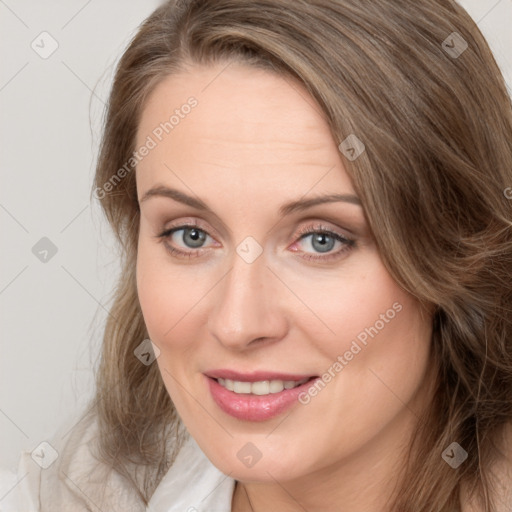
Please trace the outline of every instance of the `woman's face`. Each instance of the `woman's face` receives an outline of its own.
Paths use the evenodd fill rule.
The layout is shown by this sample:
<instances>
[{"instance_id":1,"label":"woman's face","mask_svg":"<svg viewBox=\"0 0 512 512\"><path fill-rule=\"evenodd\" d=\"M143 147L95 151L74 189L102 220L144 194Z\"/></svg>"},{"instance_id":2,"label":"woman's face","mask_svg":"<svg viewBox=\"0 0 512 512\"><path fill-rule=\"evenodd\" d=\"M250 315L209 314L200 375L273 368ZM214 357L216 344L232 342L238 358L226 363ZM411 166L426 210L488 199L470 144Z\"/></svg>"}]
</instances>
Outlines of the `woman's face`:
<instances>
[{"instance_id":1,"label":"woman's face","mask_svg":"<svg viewBox=\"0 0 512 512\"><path fill-rule=\"evenodd\" d=\"M142 116L137 137L137 148L147 146L135 172L141 212L137 267L138 295L150 337L160 351L157 363L170 396L188 430L213 463L224 472L239 480L282 481L325 472L364 460L392 458L407 436L425 397L432 319L423 313L415 299L397 285L383 265L339 151L318 106L304 88L291 81L265 71L232 63L207 67L194 66L161 82L149 98Z\"/></svg>"}]
</instances>

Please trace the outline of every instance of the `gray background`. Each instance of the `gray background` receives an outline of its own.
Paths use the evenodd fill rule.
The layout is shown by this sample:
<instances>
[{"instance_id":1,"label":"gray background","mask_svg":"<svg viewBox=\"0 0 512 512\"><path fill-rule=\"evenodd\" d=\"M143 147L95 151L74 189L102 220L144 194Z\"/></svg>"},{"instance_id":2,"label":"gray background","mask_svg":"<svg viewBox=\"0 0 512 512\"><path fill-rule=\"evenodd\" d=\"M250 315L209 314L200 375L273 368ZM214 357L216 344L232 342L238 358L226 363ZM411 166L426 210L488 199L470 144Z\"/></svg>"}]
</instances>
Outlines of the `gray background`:
<instances>
[{"instance_id":1,"label":"gray background","mask_svg":"<svg viewBox=\"0 0 512 512\"><path fill-rule=\"evenodd\" d=\"M114 65L139 24L160 2L156 0L132 1L69 0L37 2L33 0L0 0L0 107L2 114L0 121L1 153L0 223L2 236L0 269L0 466L15 471L20 449L32 450L80 411L93 392L92 379L112 289L118 270L115 245L95 199L91 205L89 198L100 133L101 118L111 81ZM488 40L502 69L511 90L512 83L512 0L463 0L462 4L473 17ZM43 263L31 249L44 236L58 248L56 254L48 253ZM45 30L58 45L57 51L43 59L53 43L49 36L39 36Z\"/></svg>"}]
</instances>

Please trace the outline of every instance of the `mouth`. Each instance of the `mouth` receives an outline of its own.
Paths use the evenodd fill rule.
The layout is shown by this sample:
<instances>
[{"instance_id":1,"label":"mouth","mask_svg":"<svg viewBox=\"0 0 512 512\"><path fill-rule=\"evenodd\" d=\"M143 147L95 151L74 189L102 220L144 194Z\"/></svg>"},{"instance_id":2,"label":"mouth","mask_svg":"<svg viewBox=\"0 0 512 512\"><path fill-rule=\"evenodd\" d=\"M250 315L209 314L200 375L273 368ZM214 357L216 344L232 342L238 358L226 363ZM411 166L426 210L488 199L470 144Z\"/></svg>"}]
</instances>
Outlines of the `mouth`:
<instances>
[{"instance_id":1,"label":"mouth","mask_svg":"<svg viewBox=\"0 0 512 512\"><path fill-rule=\"evenodd\" d=\"M281 414L293 406L299 403L298 397L307 390L319 377L315 376L277 374L268 373L263 376L267 377L271 376L275 378L261 378L261 374L233 374L236 372L218 372L205 375L210 394L217 406L225 413L239 420L257 422L269 420Z\"/></svg>"}]
</instances>

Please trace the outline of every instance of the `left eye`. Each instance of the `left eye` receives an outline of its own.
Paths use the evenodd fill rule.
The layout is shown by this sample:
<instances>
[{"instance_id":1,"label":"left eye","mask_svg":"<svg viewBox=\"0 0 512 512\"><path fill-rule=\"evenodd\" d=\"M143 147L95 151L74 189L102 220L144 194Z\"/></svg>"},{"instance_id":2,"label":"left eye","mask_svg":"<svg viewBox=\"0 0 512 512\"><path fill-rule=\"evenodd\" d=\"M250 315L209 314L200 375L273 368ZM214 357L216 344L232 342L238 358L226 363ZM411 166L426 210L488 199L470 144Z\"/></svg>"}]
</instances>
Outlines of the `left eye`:
<instances>
[{"instance_id":1,"label":"left eye","mask_svg":"<svg viewBox=\"0 0 512 512\"><path fill-rule=\"evenodd\" d=\"M306 250L301 250L303 259L312 261L325 262L344 257L356 244L355 240L350 239L340 234L329 230L321 225L311 226L301 231L299 240L295 243L291 250L298 251L295 247L297 244L304 243L307 247L312 249L312 253ZM333 250L337 244L340 249ZM309 242L302 242L307 239Z\"/></svg>"},{"instance_id":2,"label":"left eye","mask_svg":"<svg viewBox=\"0 0 512 512\"><path fill-rule=\"evenodd\" d=\"M332 251L336 245L336 243L340 244L347 241L343 239L338 235L333 233L323 232L315 232L309 234L303 235L300 240L302 241L307 240L306 246L311 248L315 251L320 253L324 253Z\"/></svg>"}]
</instances>

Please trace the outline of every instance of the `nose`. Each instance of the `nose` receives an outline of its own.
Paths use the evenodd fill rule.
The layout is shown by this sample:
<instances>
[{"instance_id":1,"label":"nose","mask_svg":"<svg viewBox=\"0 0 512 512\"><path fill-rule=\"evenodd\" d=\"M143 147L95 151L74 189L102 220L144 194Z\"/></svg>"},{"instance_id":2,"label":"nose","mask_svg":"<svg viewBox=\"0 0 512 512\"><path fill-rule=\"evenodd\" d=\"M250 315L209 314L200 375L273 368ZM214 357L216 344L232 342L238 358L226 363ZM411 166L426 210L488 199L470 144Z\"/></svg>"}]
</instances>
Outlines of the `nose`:
<instances>
[{"instance_id":1,"label":"nose","mask_svg":"<svg viewBox=\"0 0 512 512\"><path fill-rule=\"evenodd\" d=\"M232 266L230 270L212 291L212 307L208 317L208 328L210 333L220 344L232 350L242 351L251 346L259 346L264 342L269 343L277 341L285 336L288 328L288 321L282 301L287 299L283 294L282 284L267 266L265 259L262 255L252 263L248 263L235 254Z\"/></svg>"}]
</instances>

